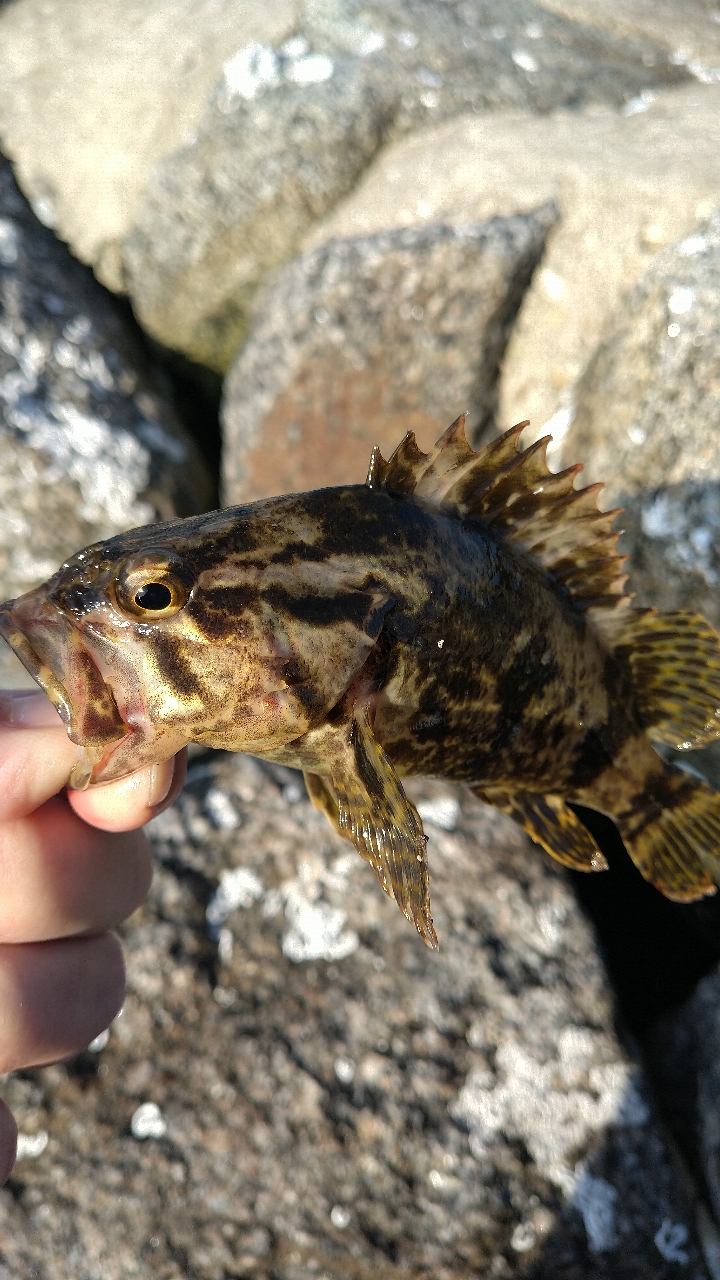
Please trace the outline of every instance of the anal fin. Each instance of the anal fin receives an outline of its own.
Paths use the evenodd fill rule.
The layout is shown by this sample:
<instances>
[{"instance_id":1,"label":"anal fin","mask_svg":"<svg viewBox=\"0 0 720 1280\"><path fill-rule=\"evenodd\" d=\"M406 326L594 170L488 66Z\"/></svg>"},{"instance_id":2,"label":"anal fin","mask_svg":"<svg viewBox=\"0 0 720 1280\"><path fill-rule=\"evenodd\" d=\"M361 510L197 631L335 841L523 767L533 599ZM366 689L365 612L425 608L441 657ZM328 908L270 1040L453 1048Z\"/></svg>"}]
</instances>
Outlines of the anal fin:
<instances>
[{"instance_id":1,"label":"anal fin","mask_svg":"<svg viewBox=\"0 0 720 1280\"><path fill-rule=\"evenodd\" d=\"M518 822L530 837L558 862L576 871L590 872L607 870L607 862L591 834L561 797L519 790L511 791L494 787L477 787L472 790L481 800L494 806Z\"/></svg>"},{"instance_id":2,"label":"anal fin","mask_svg":"<svg viewBox=\"0 0 720 1280\"><path fill-rule=\"evenodd\" d=\"M364 707L356 706L350 728L349 751L333 761L331 780L312 773L304 775L312 803L325 814L341 835L353 843L363 858L370 863L383 889L394 900L428 945L437 949L438 943L431 915L426 837L418 813L406 796L388 758L374 735Z\"/></svg>"}]
</instances>

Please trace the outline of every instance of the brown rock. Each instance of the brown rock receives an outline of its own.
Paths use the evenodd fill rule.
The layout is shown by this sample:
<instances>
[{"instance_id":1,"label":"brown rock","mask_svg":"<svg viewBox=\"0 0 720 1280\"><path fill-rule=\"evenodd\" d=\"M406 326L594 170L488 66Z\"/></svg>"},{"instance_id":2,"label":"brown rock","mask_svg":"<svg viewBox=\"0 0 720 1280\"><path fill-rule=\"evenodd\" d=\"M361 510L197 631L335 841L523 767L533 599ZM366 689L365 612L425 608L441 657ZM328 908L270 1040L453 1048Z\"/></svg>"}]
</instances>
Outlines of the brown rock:
<instances>
[{"instance_id":1,"label":"brown rock","mask_svg":"<svg viewBox=\"0 0 720 1280\"><path fill-rule=\"evenodd\" d=\"M227 377L223 410L225 498L232 503L277 493L362 481L375 443L388 457L408 429L416 430L421 447L427 448L460 412L468 409L470 433L480 433L495 416L497 371L508 332L556 214L549 204L533 214L454 229L441 225L331 242L288 265L259 301L250 338Z\"/></svg>"}]
</instances>

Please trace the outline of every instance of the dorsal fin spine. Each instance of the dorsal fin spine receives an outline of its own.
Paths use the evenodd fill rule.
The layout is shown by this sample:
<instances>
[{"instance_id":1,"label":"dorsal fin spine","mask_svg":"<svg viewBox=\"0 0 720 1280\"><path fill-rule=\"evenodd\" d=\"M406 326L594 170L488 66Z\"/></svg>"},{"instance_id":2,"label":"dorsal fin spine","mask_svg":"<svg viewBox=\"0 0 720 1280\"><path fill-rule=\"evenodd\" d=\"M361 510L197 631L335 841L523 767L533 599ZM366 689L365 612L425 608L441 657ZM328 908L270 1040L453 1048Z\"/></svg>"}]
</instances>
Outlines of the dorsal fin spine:
<instances>
[{"instance_id":1,"label":"dorsal fin spine","mask_svg":"<svg viewBox=\"0 0 720 1280\"><path fill-rule=\"evenodd\" d=\"M374 449L367 480L369 487L385 489L399 497L421 498L459 516L483 520L567 589L577 605L593 620L609 610L625 609L630 599L624 592L626 577L621 571L626 558L618 554L612 525L621 508L603 513L598 506L598 496L604 485L595 483L576 490L573 483L583 464L576 464L554 474L549 468L546 455L552 436L543 437L521 452L518 440L528 421L519 423L475 452L465 437L465 415L459 415L428 454L419 450L413 432L408 432L387 462Z\"/></svg>"}]
</instances>

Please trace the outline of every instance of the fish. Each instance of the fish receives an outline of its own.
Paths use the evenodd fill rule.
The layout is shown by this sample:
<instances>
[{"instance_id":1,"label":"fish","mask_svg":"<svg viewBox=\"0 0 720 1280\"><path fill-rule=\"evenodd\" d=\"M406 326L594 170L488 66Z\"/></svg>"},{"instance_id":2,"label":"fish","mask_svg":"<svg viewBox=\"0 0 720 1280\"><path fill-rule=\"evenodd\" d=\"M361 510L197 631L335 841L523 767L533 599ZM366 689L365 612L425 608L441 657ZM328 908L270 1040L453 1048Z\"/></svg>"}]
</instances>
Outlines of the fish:
<instances>
[{"instance_id":1,"label":"fish","mask_svg":"<svg viewBox=\"0 0 720 1280\"><path fill-rule=\"evenodd\" d=\"M589 873L607 868L603 854L572 805L609 815L641 875L671 900L690 901L714 893L720 880L720 797L701 777L662 758L657 746L691 751L720 736L720 637L699 614L633 608L613 526L619 510L602 511L597 503L602 484L575 487L581 463L553 473L547 463L548 436L521 450L522 422L476 451L469 445L461 415L425 454L409 431L387 462L375 448L365 483L292 494L136 529L94 544L69 558L46 584L0 606L0 633L54 703L79 754L68 784L76 788L101 785L171 756L190 742L251 755L302 770L311 801L372 867L382 887L432 948L438 946L431 910L427 842L419 814L402 787L405 777L429 776L467 785L480 799L514 818L538 845L564 866Z\"/></svg>"}]
</instances>

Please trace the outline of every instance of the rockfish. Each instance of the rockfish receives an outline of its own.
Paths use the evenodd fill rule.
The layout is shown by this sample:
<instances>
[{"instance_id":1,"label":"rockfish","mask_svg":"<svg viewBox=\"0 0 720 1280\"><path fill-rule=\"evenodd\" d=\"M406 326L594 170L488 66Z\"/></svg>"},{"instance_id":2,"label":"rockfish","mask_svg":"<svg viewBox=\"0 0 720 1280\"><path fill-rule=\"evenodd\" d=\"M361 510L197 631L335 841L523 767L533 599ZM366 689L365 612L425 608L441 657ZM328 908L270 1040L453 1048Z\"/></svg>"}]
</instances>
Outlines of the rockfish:
<instances>
[{"instance_id":1,"label":"rockfish","mask_svg":"<svg viewBox=\"0 0 720 1280\"><path fill-rule=\"evenodd\" d=\"M670 899L689 901L713 892L720 881L720 796L695 775L662 761L652 743L690 750L720 735L720 638L699 615L631 609L612 526L616 513L597 509L598 485L575 489L576 465L553 475L545 462L549 436L520 452L521 423L477 452L470 449L460 417L426 455L409 432L387 463L375 449L366 483L286 496L138 529L91 546L70 558L45 585L0 607L0 632L57 707L79 751L70 786L99 785L171 756L189 742L251 754L303 770L311 800L373 867L383 887L430 945L437 945L430 909L426 840L418 813L403 791L402 777L430 775L468 784L477 796L515 818L536 842L567 867L591 872L607 866L598 847L568 801L611 816L641 874Z\"/></svg>"}]
</instances>

